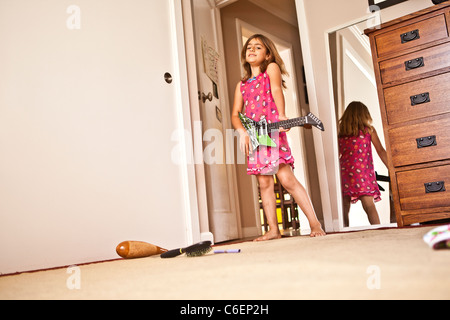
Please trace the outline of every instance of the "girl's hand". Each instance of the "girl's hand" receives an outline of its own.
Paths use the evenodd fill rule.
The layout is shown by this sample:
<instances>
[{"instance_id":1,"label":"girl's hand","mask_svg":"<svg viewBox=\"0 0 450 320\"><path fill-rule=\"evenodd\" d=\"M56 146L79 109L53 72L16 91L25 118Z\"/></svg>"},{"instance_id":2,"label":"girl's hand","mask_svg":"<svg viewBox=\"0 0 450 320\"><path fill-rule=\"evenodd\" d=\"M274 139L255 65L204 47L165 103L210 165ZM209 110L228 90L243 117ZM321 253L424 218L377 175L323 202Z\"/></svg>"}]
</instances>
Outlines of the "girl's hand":
<instances>
[{"instance_id":1,"label":"girl's hand","mask_svg":"<svg viewBox=\"0 0 450 320\"><path fill-rule=\"evenodd\" d=\"M288 120L290 119L285 116L280 115L279 117L279 121L283 121ZM282 132L288 132L291 130L289 129L285 129L281 127L279 129L280 134Z\"/></svg>"},{"instance_id":2,"label":"girl's hand","mask_svg":"<svg viewBox=\"0 0 450 320\"><path fill-rule=\"evenodd\" d=\"M244 132L240 132L240 148L241 152L245 153L246 156L250 156L248 155L251 154L251 150L249 146L250 144L250 139L247 132L245 130Z\"/></svg>"}]
</instances>

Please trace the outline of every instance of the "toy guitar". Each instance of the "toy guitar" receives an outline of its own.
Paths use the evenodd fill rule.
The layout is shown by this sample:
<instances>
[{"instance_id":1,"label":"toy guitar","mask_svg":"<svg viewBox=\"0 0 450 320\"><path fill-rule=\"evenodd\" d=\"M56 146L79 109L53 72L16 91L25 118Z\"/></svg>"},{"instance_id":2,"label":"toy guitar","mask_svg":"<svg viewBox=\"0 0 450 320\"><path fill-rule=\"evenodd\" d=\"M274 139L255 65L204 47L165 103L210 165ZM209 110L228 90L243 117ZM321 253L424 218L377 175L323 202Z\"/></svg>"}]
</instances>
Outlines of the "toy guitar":
<instances>
[{"instance_id":1,"label":"toy guitar","mask_svg":"<svg viewBox=\"0 0 450 320\"><path fill-rule=\"evenodd\" d=\"M247 131L250 139L251 145L252 150L254 150L260 145L274 147L278 145L270 138L269 133L270 132L277 130L281 127L285 129L289 129L293 127L299 126L303 126L308 124L314 126L324 132L324 127L321 121L315 116L311 113L304 117L300 117L283 121L268 124L264 116L263 116L259 122L254 121L241 113L239 113L239 117L242 124Z\"/></svg>"}]
</instances>

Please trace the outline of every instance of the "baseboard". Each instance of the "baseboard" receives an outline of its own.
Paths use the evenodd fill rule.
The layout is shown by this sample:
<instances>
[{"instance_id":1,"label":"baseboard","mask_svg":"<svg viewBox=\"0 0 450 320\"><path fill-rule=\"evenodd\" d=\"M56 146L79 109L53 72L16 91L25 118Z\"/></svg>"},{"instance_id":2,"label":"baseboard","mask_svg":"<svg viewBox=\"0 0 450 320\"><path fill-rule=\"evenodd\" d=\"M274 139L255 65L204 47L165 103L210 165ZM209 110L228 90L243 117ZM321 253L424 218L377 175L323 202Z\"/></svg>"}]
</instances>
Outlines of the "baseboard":
<instances>
[{"instance_id":1,"label":"baseboard","mask_svg":"<svg viewBox=\"0 0 450 320\"><path fill-rule=\"evenodd\" d=\"M242 233L242 238L248 238L261 236L262 234L261 230L257 227L246 227L248 228L243 228L241 229Z\"/></svg>"}]
</instances>

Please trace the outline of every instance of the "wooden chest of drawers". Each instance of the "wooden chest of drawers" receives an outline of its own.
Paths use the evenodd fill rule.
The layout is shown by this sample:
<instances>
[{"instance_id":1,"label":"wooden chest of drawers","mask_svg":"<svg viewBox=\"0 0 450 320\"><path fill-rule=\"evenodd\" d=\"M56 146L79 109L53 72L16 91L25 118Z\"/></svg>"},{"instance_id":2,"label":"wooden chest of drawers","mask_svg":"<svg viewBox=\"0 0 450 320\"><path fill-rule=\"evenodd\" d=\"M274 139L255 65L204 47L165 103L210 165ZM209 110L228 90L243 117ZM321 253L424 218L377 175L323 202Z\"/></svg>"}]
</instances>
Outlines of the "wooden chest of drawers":
<instances>
[{"instance_id":1,"label":"wooden chest of drawers","mask_svg":"<svg viewBox=\"0 0 450 320\"><path fill-rule=\"evenodd\" d=\"M450 3L446 2L429 8L364 31L370 38L379 98L388 155L392 190L398 225L403 226L423 222L450 218Z\"/></svg>"}]
</instances>

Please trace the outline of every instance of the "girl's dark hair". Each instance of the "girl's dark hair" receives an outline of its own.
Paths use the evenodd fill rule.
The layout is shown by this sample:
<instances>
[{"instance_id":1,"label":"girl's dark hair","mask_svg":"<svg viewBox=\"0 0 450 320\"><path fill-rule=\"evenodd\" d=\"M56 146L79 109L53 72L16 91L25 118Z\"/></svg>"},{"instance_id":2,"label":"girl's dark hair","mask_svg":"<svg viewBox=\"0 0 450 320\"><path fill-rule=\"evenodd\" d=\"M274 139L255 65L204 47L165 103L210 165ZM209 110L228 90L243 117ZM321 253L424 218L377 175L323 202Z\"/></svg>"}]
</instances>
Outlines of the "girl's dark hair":
<instances>
[{"instance_id":1,"label":"girl's dark hair","mask_svg":"<svg viewBox=\"0 0 450 320\"><path fill-rule=\"evenodd\" d=\"M354 101L349 104L339 122L339 136L358 136L360 133L360 131L367 132L367 131L372 132L372 118L368 109L366 105L358 101Z\"/></svg>"}]
</instances>

